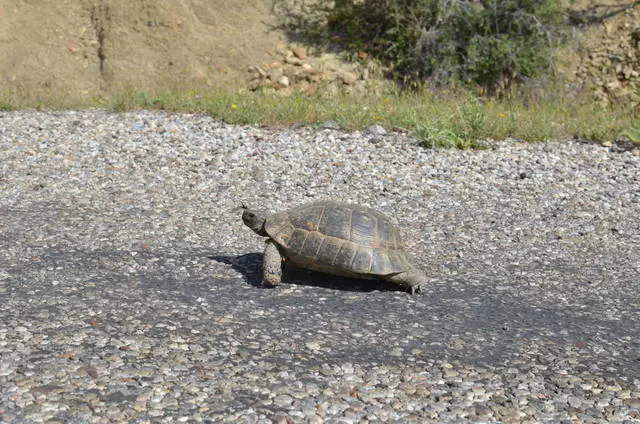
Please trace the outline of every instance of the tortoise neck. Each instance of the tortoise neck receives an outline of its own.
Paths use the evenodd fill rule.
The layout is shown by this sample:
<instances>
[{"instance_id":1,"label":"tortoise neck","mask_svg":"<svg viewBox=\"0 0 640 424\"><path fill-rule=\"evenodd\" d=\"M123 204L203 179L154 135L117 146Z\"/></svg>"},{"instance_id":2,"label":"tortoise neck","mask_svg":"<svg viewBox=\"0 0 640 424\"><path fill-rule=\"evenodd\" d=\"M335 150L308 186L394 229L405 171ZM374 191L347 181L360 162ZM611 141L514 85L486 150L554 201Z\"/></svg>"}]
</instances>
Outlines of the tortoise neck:
<instances>
[{"instance_id":1,"label":"tortoise neck","mask_svg":"<svg viewBox=\"0 0 640 424\"><path fill-rule=\"evenodd\" d=\"M258 228L253 230L258 234L258 235L266 237L268 236L268 234L265 229L264 226L264 221L262 225Z\"/></svg>"}]
</instances>

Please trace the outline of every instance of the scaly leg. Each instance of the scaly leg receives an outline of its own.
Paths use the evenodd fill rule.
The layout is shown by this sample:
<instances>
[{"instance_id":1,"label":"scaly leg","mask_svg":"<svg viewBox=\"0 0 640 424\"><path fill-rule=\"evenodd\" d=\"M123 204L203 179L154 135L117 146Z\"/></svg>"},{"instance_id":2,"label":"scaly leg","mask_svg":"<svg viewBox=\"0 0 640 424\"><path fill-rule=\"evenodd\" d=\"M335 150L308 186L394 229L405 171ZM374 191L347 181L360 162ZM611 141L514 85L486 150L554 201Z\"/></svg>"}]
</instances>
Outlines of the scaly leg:
<instances>
[{"instance_id":1,"label":"scaly leg","mask_svg":"<svg viewBox=\"0 0 640 424\"><path fill-rule=\"evenodd\" d=\"M264 274L263 283L267 286L276 286L281 283L282 271L282 258L278 249L272 240L268 239L266 242L266 246L264 251L263 268Z\"/></svg>"},{"instance_id":2,"label":"scaly leg","mask_svg":"<svg viewBox=\"0 0 640 424\"><path fill-rule=\"evenodd\" d=\"M413 268L405 272L393 275L386 278L390 281L408 288L412 295L420 291L421 287L425 286L428 280L426 274L417 268Z\"/></svg>"}]
</instances>

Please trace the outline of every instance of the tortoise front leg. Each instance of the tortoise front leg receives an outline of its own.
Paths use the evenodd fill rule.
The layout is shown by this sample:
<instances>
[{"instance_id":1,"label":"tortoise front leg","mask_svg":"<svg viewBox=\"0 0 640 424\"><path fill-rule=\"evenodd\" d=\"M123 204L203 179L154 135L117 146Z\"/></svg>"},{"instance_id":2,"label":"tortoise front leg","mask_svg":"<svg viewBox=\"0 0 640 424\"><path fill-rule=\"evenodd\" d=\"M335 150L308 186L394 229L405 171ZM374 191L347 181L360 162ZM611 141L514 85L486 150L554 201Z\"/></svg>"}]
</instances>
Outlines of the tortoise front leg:
<instances>
[{"instance_id":1,"label":"tortoise front leg","mask_svg":"<svg viewBox=\"0 0 640 424\"><path fill-rule=\"evenodd\" d=\"M281 283L282 271L282 257L275 243L270 238L266 242L266 246L264 251L263 268L264 273L263 282L266 286L276 286Z\"/></svg>"}]
</instances>

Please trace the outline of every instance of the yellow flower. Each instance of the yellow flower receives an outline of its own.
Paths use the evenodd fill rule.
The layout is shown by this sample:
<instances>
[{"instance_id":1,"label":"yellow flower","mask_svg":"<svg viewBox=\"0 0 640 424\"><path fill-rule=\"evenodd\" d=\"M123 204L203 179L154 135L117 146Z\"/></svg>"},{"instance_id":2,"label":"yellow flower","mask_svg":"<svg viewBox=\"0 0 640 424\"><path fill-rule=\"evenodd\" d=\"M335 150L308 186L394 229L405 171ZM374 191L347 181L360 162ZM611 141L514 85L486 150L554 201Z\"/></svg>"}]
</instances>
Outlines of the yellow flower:
<instances>
[{"instance_id":1,"label":"yellow flower","mask_svg":"<svg viewBox=\"0 0 640 424\"><path fill-rule=\"evenodd\" d=\"M503 113L498 113L498 118L504 118L505 116L505 114Z\"/></svg>"},{"instance_id":2,"label":"yellow flower","mask_svg":"<svg viewBox=\"0 0 640 424\"><path fill-rule=\"evenodd\" d=\"M235 104L233 104L230 106L232 110L238 109L236 108L239 107Z\"/></svg>"}]
</instances>

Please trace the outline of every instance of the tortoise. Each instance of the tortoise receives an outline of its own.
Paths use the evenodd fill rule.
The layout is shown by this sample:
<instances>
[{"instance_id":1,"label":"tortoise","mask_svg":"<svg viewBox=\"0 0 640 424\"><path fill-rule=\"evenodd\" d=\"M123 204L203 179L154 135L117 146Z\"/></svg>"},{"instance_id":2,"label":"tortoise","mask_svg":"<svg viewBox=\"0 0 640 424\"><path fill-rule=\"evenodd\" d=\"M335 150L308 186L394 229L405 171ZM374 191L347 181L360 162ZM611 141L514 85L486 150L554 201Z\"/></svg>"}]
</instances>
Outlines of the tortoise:
<instances>
[{"instance_id":1,"label":"tortoise","mask_svg":"<svg viewBox=\"0 0 640 424\"><path fill-rule=\"evenodd\" d=\"M299 267L345 277L387 280L405 287L413 294L428 280L425 273L414 266L405 251L399 231L387 216L370 208L353 204L334 201L316 201L268 216L261 212L252 210L243 205L243 223L261 236L268 237L264 253L264 285L275 286L281 282L283 261L288 261Z\"/></svg>"}]
</instances>

